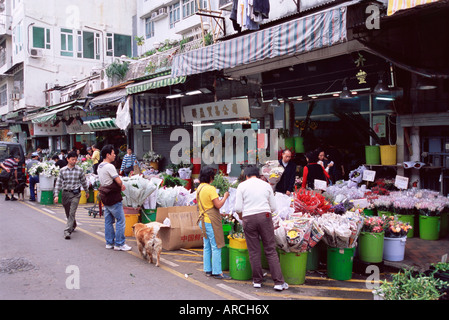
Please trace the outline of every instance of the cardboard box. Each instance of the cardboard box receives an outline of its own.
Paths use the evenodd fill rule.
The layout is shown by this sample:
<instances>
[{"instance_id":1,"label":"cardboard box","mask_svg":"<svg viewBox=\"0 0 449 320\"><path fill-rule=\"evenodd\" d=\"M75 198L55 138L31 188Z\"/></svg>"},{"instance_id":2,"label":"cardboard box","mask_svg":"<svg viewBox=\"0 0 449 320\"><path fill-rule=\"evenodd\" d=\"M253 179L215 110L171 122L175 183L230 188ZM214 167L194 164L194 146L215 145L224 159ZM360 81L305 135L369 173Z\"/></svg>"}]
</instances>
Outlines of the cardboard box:
<instances>
[{"instance_id":1,"label":"cardboard box","mask_svg":"<svg viewBox=\"0 0 449 320\"><path fill-rule=\"evenodd\" d=\"M170 218L171 228L162 228L159 233L163 243L163 249L168 250L176 250L182 248L189 248L202 247L203 243L202 236L202 231L197 223L198 217L198 211L197 206L181 206L177 207L165 207L157 208L156 221L162 223L163 223L166 218Z\"/></svg>"}]
</instances>

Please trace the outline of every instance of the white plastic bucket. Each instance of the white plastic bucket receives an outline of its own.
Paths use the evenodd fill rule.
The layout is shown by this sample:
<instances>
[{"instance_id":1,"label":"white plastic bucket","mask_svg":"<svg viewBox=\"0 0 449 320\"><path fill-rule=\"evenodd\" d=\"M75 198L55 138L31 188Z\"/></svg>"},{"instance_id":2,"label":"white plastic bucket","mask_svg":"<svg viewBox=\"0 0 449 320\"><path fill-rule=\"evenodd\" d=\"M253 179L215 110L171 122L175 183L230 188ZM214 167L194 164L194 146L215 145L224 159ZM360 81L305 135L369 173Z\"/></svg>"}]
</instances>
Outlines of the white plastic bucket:
<instances>
[{"instance_id":1,"label":"white plastic bucket","mask_svg":"<svg viewBox=\"0 0 449 320\"><path fill-rule=\"evenodd\" d=\"M384 245L383 258L384 260L393 261L400 261L404 260L405 250L406 243L407 237L399 238L391 238L385 237L384 240Z\"/></svg>"},{"instance_id":2,"label":"white plastic bucket","mask_svg":"<svg viewBox=\"0 0 449 320\"><path fill-rule=\"evenodd\" d=\"M55 177L51 176L52 177L46 177L46 176L41 174L40 176L39 174L39 180L40 190L45 191L53 191L54 187Z\"/></svg>"}]
</instances>

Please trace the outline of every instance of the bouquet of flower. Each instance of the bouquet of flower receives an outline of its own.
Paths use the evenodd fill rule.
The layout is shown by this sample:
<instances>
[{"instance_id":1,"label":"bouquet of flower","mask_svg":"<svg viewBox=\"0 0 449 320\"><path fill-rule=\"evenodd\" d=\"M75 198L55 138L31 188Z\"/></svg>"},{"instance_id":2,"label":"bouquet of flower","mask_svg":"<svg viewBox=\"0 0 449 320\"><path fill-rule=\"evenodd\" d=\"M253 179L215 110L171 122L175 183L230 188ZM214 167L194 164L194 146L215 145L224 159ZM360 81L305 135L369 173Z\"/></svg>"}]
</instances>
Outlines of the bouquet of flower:
<instances>
[{"instance_id":1,"label":"bouquet of flower","mask_svg":"<svg viewBox=\"0 0 449 320\"><path fill-rule=\"evenodd\" d=\"M284 171L284 169L279 163L276 159L272 161L267 161L263 167L262 166L261 172L263 176L272 187L273 189L274 190L277 183L279 182Z\"/></svg>"},{"instance_id":2,"label":"bouquet of flower","mask_svg":"<svg viewBox=\"0 0 449 320\"><path fill-rule=\"evenodd\" d=\"M386 227L386 222L383 218L379 217L366 217L364 221L362 229L362 232L377 233L385 232L384 231Z\"/></svg>"},{"instance_id":3,"label":"bouquet of flower","mask_svg":"<svg viewBox=\"0 0 449 320\"><path fill-rule=\"evenodd\" d=\"M314 213L320 204L320 200L318 197L318 193L317 193L313 191L304 189L300 189L299 191L295 193L294 200L294 204L295 212L310 213Z\"/></svg>"},{"instance_id":4,"label":"bouquet of flower","mask_svg":"<svg viewBox=\"0 0 449 320\"><path fill-rule=\"evenodd\" d=\"M146 162L158 162L163 159L163 156L153 151L149 151L143 155L143 160Z\"/></svg>"},{"instance_id":5,"label":"bouquet of flower","mask_svg":"<svg viewBox=\"0 0 449 320\"><path fill-rule=\"evenodd\" d=\"M317 218L317 221L324 231L323 241L329 246L335 248L351 248L356 246L356 241L360 233L363 223L363 218L359 213L347 212L345 214L341 215L333 213L327 213Z\"/></svg>"},{"instance_id":6,"label":"bouquet of flower","mask_svg":"<svg viewBox=\"0 0 449 320\"><path fill-rule=\"evenodd\" d=\"M60 168L54 164L55 163L45 161L37 164L35 164L31 167L29 171L29 175L34 176L43 175L47 177L57 177L59 174Z\"/></svg>"},{"instance_id":7,"label":"bouquet of flower","mask_svg":"<svg viewBox=\"0 0 449 320\"><path fill-rule=\"evenodd\" d=\"M395 217L391 216L386 218L386 222L385 237L394 238L402 238L406 236L407 234L412 228L409 224L410 223L405 223L401 221L398 221Z\"/></svg>"},{"instance_id":8,"label":"bouquet of flower","mask_svg":"<svg viewBox=\"0 0 449 320\"><path fill-rule=\"evenodd\" d=\"M379 197L373 200L373 204L378 210L383 211L390 211L390 209L392 205L392 201L390 197L388 196L379 196Z\"/></svg>"},{"instance_id":9,"label":"bouquet of flower","mask_svg":"<svg viewBox=\"0 0 449 320\"><path fill-rule=\"evenodd\" d=\"M78 165L83 169L83 170L85 174L92 173L93 171L93 160L89 159L89 160L84 161Z\"/></svg>"},{"instance_id":10,"label":"bouquet of flower","mask_svg":"<svg viewBox=\"0 0 449 320\"><path fill-rule=\"evenodd\" d=\"M363 166L359 166L357 169L353 170L349 173L349 177L350 181L354 182L354 183L358 184L362 182L363 174L363 173L366 169L367 168Z\"/></svg>"}]
</instances>

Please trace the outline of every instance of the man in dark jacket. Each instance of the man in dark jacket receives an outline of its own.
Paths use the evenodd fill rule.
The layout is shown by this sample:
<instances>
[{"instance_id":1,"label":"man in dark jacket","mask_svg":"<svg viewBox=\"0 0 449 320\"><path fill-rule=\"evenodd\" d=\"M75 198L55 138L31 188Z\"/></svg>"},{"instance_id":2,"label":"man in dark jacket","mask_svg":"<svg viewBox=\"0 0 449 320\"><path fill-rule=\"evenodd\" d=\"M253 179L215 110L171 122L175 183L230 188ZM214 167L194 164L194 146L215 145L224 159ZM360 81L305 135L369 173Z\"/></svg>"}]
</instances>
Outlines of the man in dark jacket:
<instances>
[{"instance_id":1,"label":"man in dark jacket","mask_svg":"<svg viewBox=\"0 0 449 320\"><path fill-rule=\"evenodd\" d=\"M279 161L280 165L284 167L284 171L279 182L277 184L275 190L277 192L286 193L284 194L289 195L294 191L294 187L296 170L296 165L292 159L292 152L287 149L282 152L282 157Z\"/></svg>"}]
</instances>

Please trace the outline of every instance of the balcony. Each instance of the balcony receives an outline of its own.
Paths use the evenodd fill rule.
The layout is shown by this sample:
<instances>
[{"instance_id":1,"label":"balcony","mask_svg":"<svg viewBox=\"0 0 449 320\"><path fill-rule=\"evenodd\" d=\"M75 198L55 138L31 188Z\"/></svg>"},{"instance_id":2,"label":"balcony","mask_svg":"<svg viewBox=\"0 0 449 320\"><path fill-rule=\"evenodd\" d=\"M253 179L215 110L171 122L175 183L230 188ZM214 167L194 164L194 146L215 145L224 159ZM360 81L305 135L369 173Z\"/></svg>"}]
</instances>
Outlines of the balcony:
<instances>
[{"instance_id":1,"label":"balcony","mask_svg":"<svg viewBox=\"0 0 449 320\"><path fill-rule=\"evenodd\" d=\"M12 35L11 24L11 17L9 16L4 15L0 15L0 36L4 35L8 35L10 36Z\"/></svg>"},{"instance_id":2,"label":"balcony","mask_svg":"<svg viewBox=\"0 0 449 320\"><path fill-rule=\"evenodd\" d=\"M233 2L232 0L219 0L219 10L222 10L231 11Z\"/></svg>"}]
</instances>

